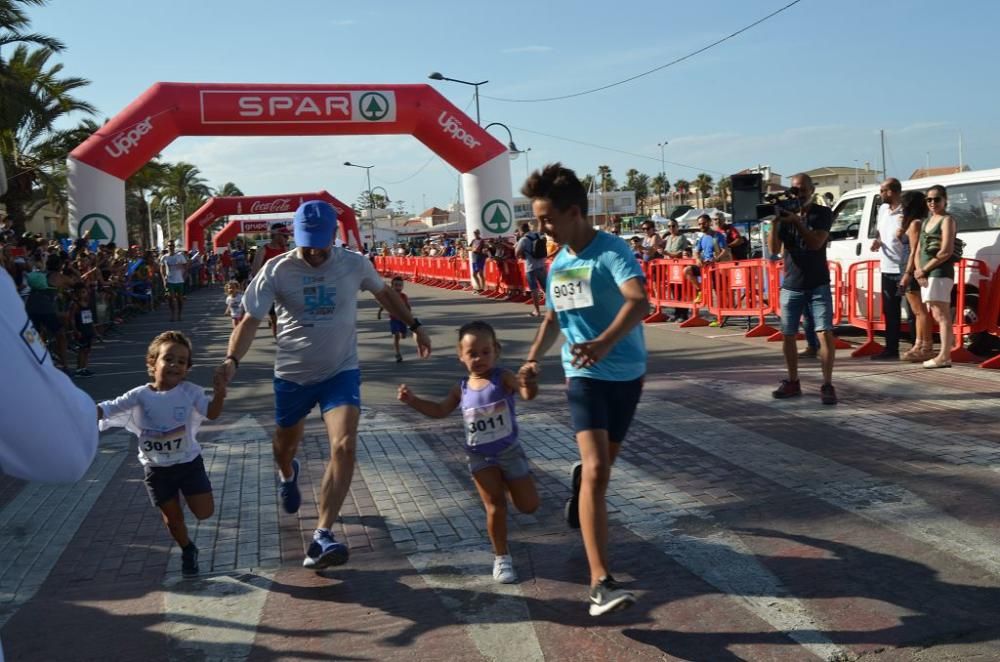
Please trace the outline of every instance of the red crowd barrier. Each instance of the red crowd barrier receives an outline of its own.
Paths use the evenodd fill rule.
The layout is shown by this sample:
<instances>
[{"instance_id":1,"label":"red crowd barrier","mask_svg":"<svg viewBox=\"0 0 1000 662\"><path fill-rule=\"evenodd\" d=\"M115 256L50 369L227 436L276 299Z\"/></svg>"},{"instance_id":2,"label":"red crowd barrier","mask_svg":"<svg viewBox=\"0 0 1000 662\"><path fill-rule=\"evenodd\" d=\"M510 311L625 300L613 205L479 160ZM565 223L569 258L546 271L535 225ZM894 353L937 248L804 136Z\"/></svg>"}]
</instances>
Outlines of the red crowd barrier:
<instances>
[{"instance_id":1,"label":"red crowd barrier","mask_svg":"<svg viewBox=\"0 0 1000 662\"><path fill-rule=\"evenodd\" d=\"M769 261L764 259L755 259L732 262L715 263L710 269L704 269L702 287L703 297L708 303L707 307L711 314L719 318L734 316L759 317L758 325L746 332L745 337L769 337L777 331L764 322L772 307L768 300L769 284Z\"/></svg>"},{"instance_id":2,"label":"red crowd barrier","mask_svg":"<svg viewBox=\"0 0 1000 662\"><path fill-rule=\"evenodd\" d=\"M885 322L881 314L876 314L876 300L875 277L877 270L880 274L879 259L852 264L848 269L847 282L847 311L849 324L866 331L868 340L852 352L852 357L868 356L880 353L885 348L875 340L874 331L885 331ZM860 277L864 282L864 289L859 289L858 283Z\"/></svg>"},{"instance_id":3,"label":"red crowd barrier","mask_svg":"<svg viewBox=\"0 0 1000 662\"><path fill-rule=\"evenodd\" d=\"M679 325L682 327L706 326L710 323L700 317L699 312L705 304L696 302L698 293L702 291L703 287L697 287L684 277L684 268L697 264L695 259L659 259L648 262L643 266L647 281L647 286L655 311L644 320L648 323L661 322L666 320L663 309L679 308L691 311L690 317ZM703 284L708 281L709 268L703 268Z\"/></svg>"},{"instance_id":4,"label":"red crowd barrier","mask_svg":"<svg viewBox=\"0 0 1000 662\"><path fill-rule=\"evenodd\" d=\"M1000 267L998 267L989 285L989 289L987 293L980 292L981 310L985 313L986 321L986 331L992 335L1000 337ZM980 368L1000 369L1000 354L980 364ZM985 309L982 308L982 301L986 301Z\"/></svg>"},{"instance_id":5,"label":"red crowd barrier","mask_svg":"<svg viewBox=\"0 0 1000 662\"><path fill-rule=\"evenodd\" d=\"M954 330L954 343L950 355L952 362L976 363L981 359L965 348L965 335L987 331L990 327L989 317L990 307L989 294L991 289L989 278L990 270L986 263L978 259L962 258L955 265L955 284L956 288ZM964 312L966 305L969 282L976 274L980 277L975 284L979 293L976 319L971 323L966 323ZM993 319L995 324L996 317L994 314Z\"/></svg>"}]
</instances>

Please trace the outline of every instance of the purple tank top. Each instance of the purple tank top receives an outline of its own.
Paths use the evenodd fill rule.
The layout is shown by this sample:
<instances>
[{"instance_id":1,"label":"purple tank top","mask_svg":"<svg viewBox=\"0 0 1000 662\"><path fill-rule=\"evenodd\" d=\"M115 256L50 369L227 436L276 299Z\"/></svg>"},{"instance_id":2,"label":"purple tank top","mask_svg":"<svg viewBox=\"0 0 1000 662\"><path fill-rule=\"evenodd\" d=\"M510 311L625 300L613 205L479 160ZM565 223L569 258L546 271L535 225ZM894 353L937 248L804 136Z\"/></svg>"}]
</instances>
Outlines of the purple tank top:
<instances>
[{"instance_id":1,"label":"purple tank top","mask_svg":"<svg viewBox=\"0 0 1000 662\"><path fill-rule=\"evenodd\" d=\"M468 378L461 381L461 406L466 432L466 447L467 451L483 455L494 455L517 443L518 431L513 394L506 393L501 380L502 369L496 368L490 378L490 383L481 390L469 389Z\"/></svg>"}]
</instances>

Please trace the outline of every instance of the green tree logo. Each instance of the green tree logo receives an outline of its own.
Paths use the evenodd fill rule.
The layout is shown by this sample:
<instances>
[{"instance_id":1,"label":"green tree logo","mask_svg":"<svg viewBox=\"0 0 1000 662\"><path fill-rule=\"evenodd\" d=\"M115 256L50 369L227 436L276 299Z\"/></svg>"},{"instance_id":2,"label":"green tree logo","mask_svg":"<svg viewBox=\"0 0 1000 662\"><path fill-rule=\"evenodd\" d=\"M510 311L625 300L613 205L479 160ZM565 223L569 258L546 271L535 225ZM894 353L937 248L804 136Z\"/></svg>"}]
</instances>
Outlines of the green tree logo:
<instances>
[{"instance_id":1,"label":"green tree logo","mask_svg":"<svg viewBox=\"0 0 1000 662\"><path fill-rule=\"evenodd\" d=\"M510 230L513 220L513 216L511 208L507 202L501 199L496 199L488 202L483 206L481 214L481 221L484 227L494 234L503 234Z\"/></svg>"},{"instance_id":2,"label":"green tree logo","mask_svg":"<svg viewBox=\"0 0 1000 662\"><path fill-rule=\"evenodd\" d=\"M390 104L387 98L383 94L375 92L369 92L362 95L359 100L359 111L362 117L369 121L380 121L388 115L390 108Z\"/></svg>"},{"instance_id":3,"label":"green tree logo","mask_svg":"<svg viewBox=\"0 0 1000 662\"><path fill-rule=\"evenodd\" d=\"M101 243L108 243L116 241L116 231L114 223L108 216L98 213L92 213L85 216L79 223L77 233L77 237L88 237L89 232L89 240L95 240Z\"/></svg>"}]
</instances>

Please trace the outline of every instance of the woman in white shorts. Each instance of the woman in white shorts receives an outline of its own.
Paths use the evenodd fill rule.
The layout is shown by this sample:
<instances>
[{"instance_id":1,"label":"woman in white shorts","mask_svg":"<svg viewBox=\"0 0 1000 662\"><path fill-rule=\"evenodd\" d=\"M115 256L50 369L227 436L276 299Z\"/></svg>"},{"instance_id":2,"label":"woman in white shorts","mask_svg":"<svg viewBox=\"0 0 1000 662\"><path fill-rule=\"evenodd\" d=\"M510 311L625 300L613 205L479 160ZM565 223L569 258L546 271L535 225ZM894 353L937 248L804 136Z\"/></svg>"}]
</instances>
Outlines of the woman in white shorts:
<instances>
[{"instance_id":1,"label":"woman in white shorts","mask_svg":"<svg viewBox=\"0 0 1000 662\"><path fill-rule=\"evenodd\" d=\"M921 288L921 296L938 325L941 339L941 348L936 356L923 362L923 368L942 368L951 366L950 352L953 341L953 331L951 315L951 296L955 275L953 252L956 236L956 222L947 212L947 192L943 186L935 185L928 190L926 196L930 217L921 227L916 268L914 275Z\"/></svg>"}]
</instances>

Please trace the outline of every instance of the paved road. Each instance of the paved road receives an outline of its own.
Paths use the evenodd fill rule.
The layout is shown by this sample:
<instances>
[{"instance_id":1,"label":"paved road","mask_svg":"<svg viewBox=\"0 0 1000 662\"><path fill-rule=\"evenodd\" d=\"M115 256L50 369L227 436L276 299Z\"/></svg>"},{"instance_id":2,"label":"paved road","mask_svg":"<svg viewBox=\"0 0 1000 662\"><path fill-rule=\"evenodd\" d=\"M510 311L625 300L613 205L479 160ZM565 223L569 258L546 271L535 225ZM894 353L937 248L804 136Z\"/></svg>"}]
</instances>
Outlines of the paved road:
<instances>
[{"instance_id":1,"label":"paved road","mask_svg":"<svg viewBox=\"0 0 1000 662\"><path fill-rule=\"evenodd\" d=\"M362 305L359 336L365 383L359 470L338 527L353 549L350 564L318 575L299 566L318 513L309 494L318 487L328 450L315 414L302 447L304 504L297 516L278 509L270 453L272 344L265 328L243 364L220 419L204 427L201 438L216 493L217 515L193 527L204 575L195 581L180 578L180 556L146 498L132 440L123 434L106 435L89 475L72 487L28 484L0 477L0 633L10 660L673 660L956 660L1000 658L1000 373L966 368L938 371L850 359L842 351L835 379L842 403L834 408L819 405L817 365L804 368L805 398L781 403L768 397L782 369L777 345L743 338L737 328L680 330L670 324L647 327L650 368L644 399L610 484L613 568L641 597L635 609L596 621L585 614L586 563L578 533L567 531L560 518L575 454L556 360L546 362L541 397L520 408L521 431L544 504L535 515L512 517L513 552L520 584L495 586L482 509L462 460L460 423L423 419L394 401L396 385L404 380L422 394L442 394L462 375L453 349L459 324L479 316L496 324L511 366L523 357L535 327L527 306L474 299L472 295L407 285L414 307L433 332L435 356L420 362L411 348L403 364L394 363L386 322L375 322L373 301ZM170 326L163 311L135 320L93 353L94 378L81 383L97 400L118 394L144 381L143 351L154 334ZM218 289L193 293L182 328L196 343L192 381L208 386L229 334Z\"/></svg>"}]
</instances>

